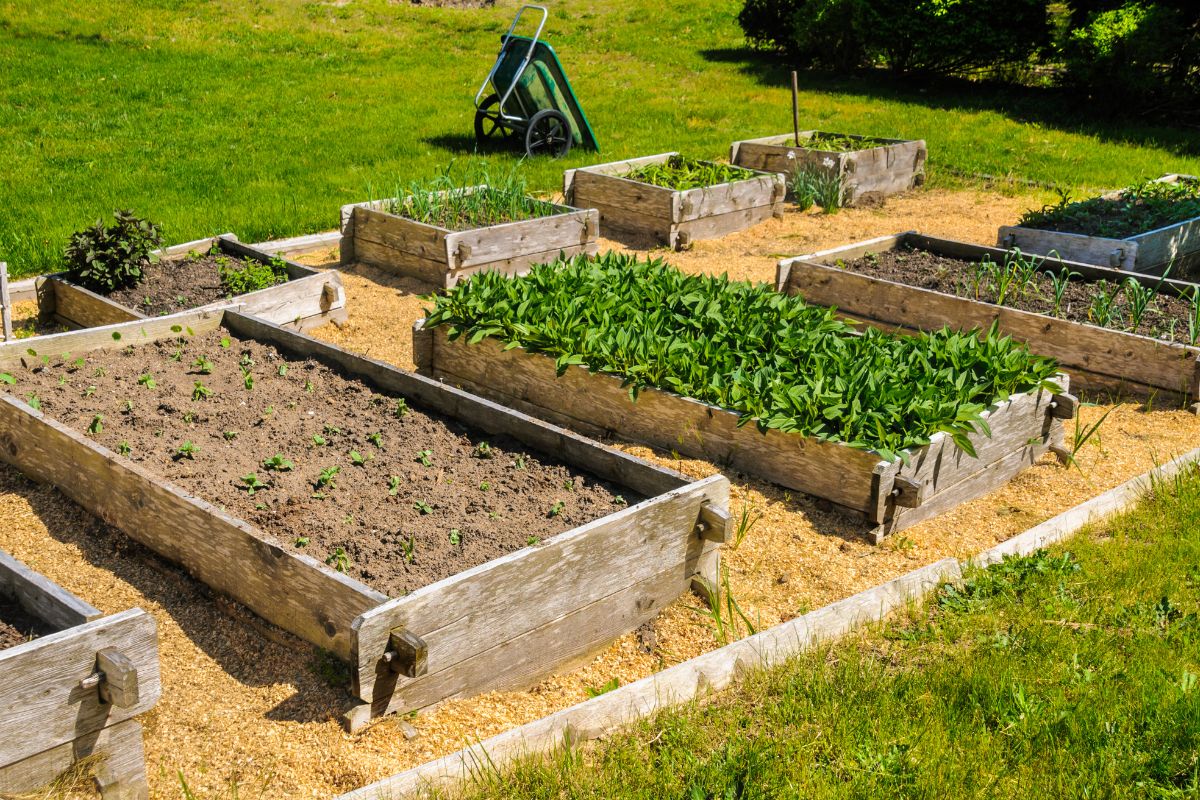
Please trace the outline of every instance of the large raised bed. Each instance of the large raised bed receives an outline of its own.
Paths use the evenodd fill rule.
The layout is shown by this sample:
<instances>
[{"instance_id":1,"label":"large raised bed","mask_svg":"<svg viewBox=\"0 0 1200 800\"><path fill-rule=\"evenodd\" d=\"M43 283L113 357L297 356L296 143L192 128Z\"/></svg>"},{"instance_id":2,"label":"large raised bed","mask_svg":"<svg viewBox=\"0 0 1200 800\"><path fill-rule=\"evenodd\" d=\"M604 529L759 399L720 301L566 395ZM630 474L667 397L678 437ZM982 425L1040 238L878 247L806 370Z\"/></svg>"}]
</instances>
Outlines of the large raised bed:
<instances>
[{"instance_id":1,"label":"large raised bed","mask_svg":"<svg viewBox=\"0 0 1200 800\"><path fill-rule=\"evenodd\" d=\"M996 242L1000 248L1019 248L1024 252L1053 255L1074 261L1143 273L1164 274L1169 267L1171 276L1182 277L1200 268L1200 216L1123 238L1112 238L1018 226L1000 226ZM1158 179L1165 183L1194 182L1200 179L1194 176L1171 174ZM1116 198L1118 191L1102 196L1106 198Z\"/></svg>"},{"instance_id":2,"label":"large raised bed","mask_svg":"<svg viewBox=\"0 0 1200 800\"><path fill-rule=\"evenodd\" d=\"M231 298L223 298L197 306L173 309L172 313L184 310L208 310L235 303L245 311L275 323L305 330L333 321L341 322L346 319L346 299L337 270L319 271L284 259L288 278L286 282ZM120 302L72 283L63 272L38 279L37 290L40 314L72 327L92 327L148 318L144 308ZM227 257L266 263L278 256L239 242L232 233L185 243L161 250L157 254L161 262L181 264L192 254L206 254L214 247Z\"/></svg>"},{"instance_id":3,"label":"large raised bed","mask_svg":"<svg viewBox=\"0 0 1200 800\"><path fill-rule=\"evenodd\" d=\"M475 272L498 271L507 274L522 274L531 264L552 260L559 255L594 254L597 250L599 215L594 211L552 204L555 214L478 228L455 230L422 222L388 211L401 199L394 198L344 205L341 210L340 263L363 262L446 288ZM486 188L481 186L460 190L469 191Z\"/></svg>"},{"instance_id":4,"label":"large raised bed","mask_svg":"<svg viewBox=\"0 0 1200 800\"><path fill-rule=\"evenodd\" d=\"M9 370L17 381L0 400L0 458L37 480L51 483L93 513L271 621L349 662L355 695L363 702L347 716L352 729L378 714L419 708L453 696L526 686L644 623L687 588L696 574L712 578L727 522L728 481L720 475L697 482L435 381L373 361L227 308L44 337L37 346L67 367L105 351L132 346L131 356L141 359L137 346L168 339L166 352L193 337L213 336L272 348L255 367L275 410L308 407L266 379L275 373L303 383L306 371L319 367L352 387L343 405L353 405L352 395L376 398L360 417L402 399L426 415L440 415L468 435L506 438L518 454L555 461L584 476L625 488L633 500L610 513L600 507L585 522L526 546L524 529L505 532L520 536L519 548L394 598L304 553L301 542L273 535L170 483L152 470L97 443L96 438L47 416L24 402L42 358L29 355L24 342L0 346L0 370ZM430 475L408 456L391 486L401 497ZM186 478L206 487L241 483L199 468ZM387 481L379 481L376 505L401 516L410 506L389 506ZM91 414L91 407L70 411L79 392L69 386L55 402L68 403L64 413ZM273 504L267 514L288 513L279 496L265 491L253 499ZM372 562L381 571L406 559L398 542L393 556ZM202 450L222 447L221 432L199 441ZM353 467L347 461L342 480L365 486ZM225 413L210 402L193 407L199 415ZM225 501L241 504L245 494L226 490ZM278 448L284 449L293 430L280 429ZM308 490L293 496L299 509L309 503ZM117 427L120 411L113 410L104 425ZM129 379L129 391L154 391ZM168 371L159 375L160 382L180 379ZM372 511L356 505L353 516ZM169 358L153 362L166 370Z\"/></svg>"},{"instance_id":5,"label":"large raised bed","mask_svg":"<svg viewBox=\"0 0 1200 800\"><path fill-rule=\"evenodd\" d=\"M978 457L968 456L944 434L935 434L927 446L908 452L909 461L885 460L875 452L772 429L762 433L753 425L740 426L735 412L654 388L641 388L635 403L620 378L571 365L558 374L554 358L517 347L507 349L491 337L470 345L464 338L450 339L444 326L426 329L421 320L414 328L414 352L419 372L496 399L501 403L596 436L618 436L730 467L830 501L867 521L874 541L992 490L1038 460L1049 447L1062 443L1062 419L1074 415L1075 403L1065 374L1057 379L1065 394L1053 396L1045 391L1017 395L994 406L984 415L992 436L975 433L970 436Z\"/></svg>"},{"instance_id":6,"label":"large raised bed","mask_svg":"<svg viewBox=\"0 0 1200 800\"><path fill-rule=\"evenodd\" d=\"M905 232L779 261L776 288L789 294L799 294L812 303L836 306L841 313L885 330L937 330L944 326L964 330L974 328L986 330L996 323L1002 332L1027 343L1034 352L1055 358L1072 376L1073 386L1118 391L1159 392L1169 397L1196 399L1200 381L1200 348L1161 339L968 298L856 272L851 265L866 256L911 248L952 259L979 262L986 258L1003 265L1009 251ZM1077 282L1093 284L1104 280L1115 286L1130 278L1167 295L1186 299L1195 288L1194 284L1134 274L1077 262L1047 259L1040 270L1060 273L1063 268L1078 274Z\"/></svg>"},{"instance_id":7,"label":"large raised bed","mask_svg":"<svg viewBox=\"0 0 1200 800\"><path fill-rule=\"evenodd\" d=\"M105 800L144 800L148 795L140 724L133 717L152 709L161 694L155 621L140 608L107 616L0 550L0 625L11 639L14 629L26 637L32 632L36 637L7 647L4 635L0 639L0 795L7 797L42 789L77 760L96 755L95 783Z\"/></svg>"},{"instance_id":8,"label":"large raised bed","mask_svg":"<svg viewBox=\"0 0 1200 800\"><path fill-rule=\"evenodd\" d=\"M810 130L799 132L799 145L793 133L734 142L731 147L730 162L751 169L781 173L790 176L799 171L807 171L838 179L841 186L841 205L850 206L879 201L888 196L907 191L924 183L927 148L924 140L883 139ZM861 149L831 150L805 143L819 136L831 136L863 142Z\"/></svg>"},{"instance_id":9,"label":"large raised bed","mask_svg":"<svg viewBox=\"0 0 1200 800\"><path fill-rule=\"evenodd\" d=\"M564 172L564 195L573 206L598 210L605 230L651 236L661 243L681 250L697 240L715 238L750 227L769 218L781 216L786 189L783 178L777 174L759 173L748 179L684 190L676 190L628 178L628 173L650 165L665 163L679 153L671 152L570 170Z\"/></svg>"}]
</instances>

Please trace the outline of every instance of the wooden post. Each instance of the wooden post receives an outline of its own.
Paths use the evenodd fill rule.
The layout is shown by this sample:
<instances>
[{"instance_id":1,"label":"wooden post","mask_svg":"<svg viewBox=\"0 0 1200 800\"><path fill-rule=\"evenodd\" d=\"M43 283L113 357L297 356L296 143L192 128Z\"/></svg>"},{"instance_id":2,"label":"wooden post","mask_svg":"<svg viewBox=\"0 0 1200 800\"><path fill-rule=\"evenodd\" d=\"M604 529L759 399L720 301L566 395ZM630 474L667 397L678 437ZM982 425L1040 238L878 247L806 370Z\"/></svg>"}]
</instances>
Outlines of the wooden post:
<instances>
[{"instance_id":1,"label":"wooden post","mask_svg":"<svg viewBox=\"0 0 1200 800\"><path fill-rule=\"evenodd\" d=\"M0 262L0 336L5 342L14 339L12 324L11 302L8 285L7 266L5 262Z\"/></svg>"},{"instance_id":2,"label":"wooden post","mask_svg":"<svg viewBox=\"0 0 1200 800\"><path fill-rule=\"evenodd\" d=\"M794 142L797 147L800 145L799 136L798 96L798 76L797 71L793 70L791 74L792 104L794 136Z\"/></svg>"}]
</instances>

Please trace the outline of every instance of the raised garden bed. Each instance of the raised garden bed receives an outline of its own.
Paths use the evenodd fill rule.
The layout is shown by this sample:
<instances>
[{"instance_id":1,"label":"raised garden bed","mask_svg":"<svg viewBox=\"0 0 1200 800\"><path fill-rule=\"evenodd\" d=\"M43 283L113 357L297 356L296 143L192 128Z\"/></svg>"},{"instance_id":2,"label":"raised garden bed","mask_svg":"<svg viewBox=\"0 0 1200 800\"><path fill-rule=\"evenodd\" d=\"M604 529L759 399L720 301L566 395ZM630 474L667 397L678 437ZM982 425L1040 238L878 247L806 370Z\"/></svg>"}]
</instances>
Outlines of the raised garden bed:
<instances>
[{"instance_id":1,"label":"raised garden bed","mask_svg":"<svg viewBox=\"0 0 1200 800\"><path fill-rule=\"evenodd\" d=\"M673 152L570 170L564 172L564 195L573 206L598 210L601 223L607 231L651 236L661 243L677 249L687 248L695 240L715 238L750 227L769 218L781 215L786 188L782 176L687 159Z\"/></svg>"},{"instance_id":2,"label":"raised garden bed","mask_svg":"<svg viewBox=\"0 0 1200 800\"><path fill-rule=\"evenodd\" d=\"M0 795L7 797L42 789L78 760L96 755L95 782L105 800L143 800L148 796L141 727L134 717L153 708L160 694L156 625L152 617L140 608L107 616L0 550L0 726Z\"/></svg>"},{"instance_id":3,"label":"raised garden bed","mask_svg":"<svg viewBox=\"0 0 1200 800\"><path fill-rule=\"evenodd\" d=\"M597 212L555 204L529 197L515 209L506 196L497 200L502 209L470 206L462 198L491 195L489 187L483 185L429 193L440 200L421 205L434 208L413 209L411 196L344 205L341 210L340 263L363 262L449 289L464 277L484 270L520 275L533 264L564 254L596 253L599 218Z\"/></svg>"},{"instance_id":4,"label":"raised garden bed","mask_svg":"<svg viewBox=\"0 0 1200 800\"><path fill-rule=\"evenodd\" d=\"M719 463L825 499L867 520L876 540L1001 485L1063 439L1061 419L1073 417L1075 406L1064 377L1052 365L992 336L981 355L969 334L942 333L908 339L871 332L860 336L833 317L832 311L781 298L768 288L680 274L661 264L613 256L593 262L544 265L507 287L484 277L437 299L434 316L414 329L414 351L419 371L592 435L614 435ZM958 370L949 352L974 352L979 361ZM913 413L921 404L939 406L936 416ZM960 377L972 389L968 397L951 388ZM927 357L938 367L918 366ZM1001 386L999 372L1012 376Z\"/></svg>"},{"instance_id":5,"label":"raised garden bed","mask_svg":"<svg viewBox=\"0 0 1200 800\"><path fill-rule=\"evenodd\" d=\"M36 342L46 358L15 344L0 347L0 368L14 379L0 403L0 457L38 480L53 483L81 505L269 620L349 662L354 694L363 702L347 716L352 729L380 714L419 708L450 697L528 685L652 618L701 575L711 578L727 521L728 482L720 476L694 481L465 393L226 308L44 337Z\"/></svg>"},{"instance_id":6,"label":"raised garden bed","mask_svg":"<svg viewBox=\"0 0 1200 800\"><path fill-rule=\"evenodd\" d=\"M104 295L74 284L62 273L46 276L36 282L40 315L73 327L92 327L161 316L187 310L206 310L232 304L269 321L303 330L346 319L345 295L337 270L318 271L240 243L232 233L170 247L158 252L159 260L147 270L145 279L137 285ZM242 271L247 264L272 265L278 284L242 294L230 294L221 279L220 268Z\"/></svg>"},{"instance_id":7,"label":"raised garden bed","mask_svg":"<svg viewBox=\"0 0 1200 800\"><path fill-rule=\"evenodd\" d=\"M1028 344L1032 351L1055 358L1071 375L1074 387L1163 393L1167 398L1196 399L1200 381L1200 349L1195 346L1200 335L1200 312L1195 285L1070 261L1023 256L1009 251L905 232L780 261L777 273L777 289L815 303L836 306L841 313L884 330L988 329L997 324L998 330Z\"/></svg>"},{"instance_id":8,"label":"raised garden bed","mask_svg":"<svg viewBox=\"0 0 1200 800\"><path fill-rule=\"evenodd\" d=\"M840 181L842 206L850 206L878 202L889 196L910 190L924 183L927 148L924 140L887 139L809 130L800 132L798 146L792 133L734 142L731 148L730 163L751 169L785 174L790 178L798 172L808 172Z\"/></svg>"},{"instance_id":9,"label":"raised garden bed","mask_svg":"<svg viewBox=\"0 0 1200 800\"><path fill-rule=\"evenodd\" d=\"M1077 202L1064 195L1057 204L1026 212L1017 226L1001 226L997 239L998 247L1018 248L1027 253L1048 254L1079 262L1139 272L1183 278L1200 268L1200 179L1192 176L1172 174L1136 186Z\"/></svg>"}]
</instances>

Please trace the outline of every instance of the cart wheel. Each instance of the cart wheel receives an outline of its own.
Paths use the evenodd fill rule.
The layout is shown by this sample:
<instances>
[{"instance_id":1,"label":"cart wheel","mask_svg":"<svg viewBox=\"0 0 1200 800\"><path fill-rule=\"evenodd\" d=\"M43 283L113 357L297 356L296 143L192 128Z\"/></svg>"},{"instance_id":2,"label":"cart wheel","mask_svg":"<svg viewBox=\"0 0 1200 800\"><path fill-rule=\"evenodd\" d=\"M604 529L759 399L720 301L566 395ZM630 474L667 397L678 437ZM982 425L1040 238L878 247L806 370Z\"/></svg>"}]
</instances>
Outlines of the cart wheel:
<instances>
[{"instance_id":1,"label":"cart wheel","mask_svg":"<svg viewBox=\"0 0 1200 800\"><path fill-rule=\"evenodd\" d=\"M491 93L483 102L476 111L474 122L475 137L477 142L481 144L490 140L500 140L512 138L515 133L514 129L500 117L499 96Z\"/></svg>"},{"instance_id":2,"label":"cart wheel","mask_svg":"<svg viewBox=\"0 0 1200 800\"><path fill-rule=\"evenodd\" d=\"M554 158L561 158L569 153L572 143L572 139L570 126L565 115L555 109L545 109L538 112L531 118L525 135L526 151L528 156L548 155Z\"/></svg>"}]
</instances>

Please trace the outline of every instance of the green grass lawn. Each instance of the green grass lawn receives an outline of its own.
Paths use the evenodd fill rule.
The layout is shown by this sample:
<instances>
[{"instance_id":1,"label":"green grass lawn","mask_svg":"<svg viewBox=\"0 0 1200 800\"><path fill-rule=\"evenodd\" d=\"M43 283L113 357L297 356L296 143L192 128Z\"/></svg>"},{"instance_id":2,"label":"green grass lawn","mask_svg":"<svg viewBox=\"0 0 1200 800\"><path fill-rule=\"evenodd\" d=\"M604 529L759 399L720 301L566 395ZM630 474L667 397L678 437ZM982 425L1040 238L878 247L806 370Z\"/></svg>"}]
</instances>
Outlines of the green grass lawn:
<instances>
[{"instance_id":1,"label":"green grass lawn","mask_svg":"<svg viewBox=\"0 0 1200 800\"><path fill-rule=\"evenodd\" d=\"M0 184L0 255L18 276L55 268L67 234L118 207L129 207L162 223L173 243L231 230L247 241L333 228L339 205L443 169L455 159L472 157L472 98L494 55L515 6L460 10L375 0L306 3L295 0L154 0L137 4L95 0L0 1L0 109L4 109L0 153L6 178ZM791 123L785 69L746 52L735 18L738 0L614 0L605 3L565 0L554 5L547 30L592 121L607 160L675 149L699 156L725 156L732 140L785 131ZM875 135L924 137L930 145L933 181L961 173L986 173L1072 186L1109 187L1166 171L1200 172L1200 150L1194 132L1075 118L1058 98L975 87L916 87L904 82L805 76L801 101L802 125ZM582 152L565 161L529 164L529 180L540 190L559 187L562 169L599 158Z\"/></svg>"},{"instance_id":2,"label":"green grass lawn","mask_svg":"<svg viewBox=\"0 0 1200 800\"><path fill-rule=\"evenodd\" d=\"M960 588L944 588L930 604L858 638L799 657L784 668L752 676L745 685L707 705L670 712L586 750L568 751L552 759L527 761L508 772L485 775L469 796L477 798L677 798L684 800L763 798L1195 798L1200 794L1200 479L1194 472L1129 514L1077 536L1065 546L971 573Z\"/></svg>"}]
</instances>

